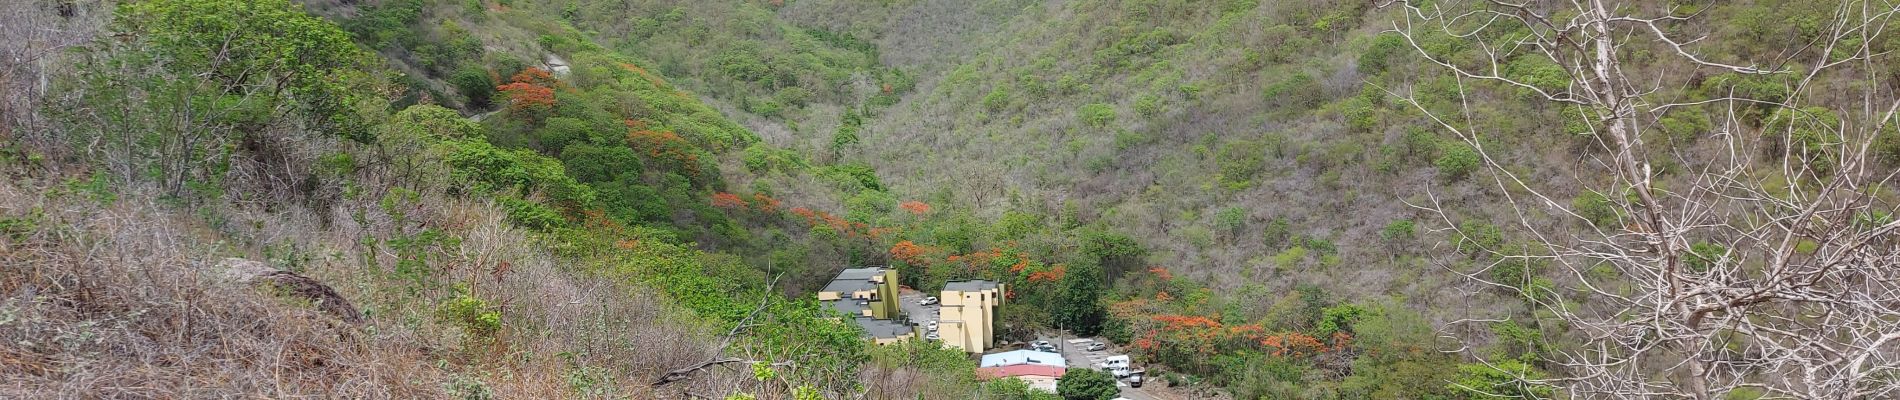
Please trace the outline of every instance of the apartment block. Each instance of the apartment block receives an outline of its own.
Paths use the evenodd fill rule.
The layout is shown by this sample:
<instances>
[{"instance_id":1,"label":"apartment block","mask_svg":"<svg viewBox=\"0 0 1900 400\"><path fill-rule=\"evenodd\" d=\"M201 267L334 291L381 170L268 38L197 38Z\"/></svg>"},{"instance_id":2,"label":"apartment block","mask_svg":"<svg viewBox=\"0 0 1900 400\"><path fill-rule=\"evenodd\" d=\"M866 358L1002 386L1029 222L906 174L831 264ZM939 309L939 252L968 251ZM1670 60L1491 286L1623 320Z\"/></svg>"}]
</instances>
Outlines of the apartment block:
<instances>
[{"instance_id":1,"label":"apartment block","mask_svg":"<svg viewBox=\"0 0 1900 400\"><path fill-rule=\"evenodd\" d=\"M940 311L939 334L946 346L955 347L971 353L981 353L995 346L995 315L1005 301L1006 285L1000 283L982 280L948 282L940 295L941 306Z\"/></svg>"}]
</instances>

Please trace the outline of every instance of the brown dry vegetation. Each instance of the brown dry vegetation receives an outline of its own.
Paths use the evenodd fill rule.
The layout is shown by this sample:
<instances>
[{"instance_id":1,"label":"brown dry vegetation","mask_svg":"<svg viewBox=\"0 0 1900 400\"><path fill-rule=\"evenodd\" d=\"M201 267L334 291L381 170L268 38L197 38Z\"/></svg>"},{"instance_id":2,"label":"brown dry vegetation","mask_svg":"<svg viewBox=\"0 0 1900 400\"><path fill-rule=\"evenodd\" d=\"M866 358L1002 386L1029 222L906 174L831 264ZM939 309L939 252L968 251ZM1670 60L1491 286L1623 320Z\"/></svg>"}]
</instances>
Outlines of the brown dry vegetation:
<instances>
[{"instance_id":1,"label":"brown dry vegetation","mask_svg":"<svg viewBox=\"0 0 1900 400\"><path fill-rule=\"evenodd\" d=\"M642 377L705 357L711 334L649 292L567 272L487 205L459 200L429 198L416 207L417 219L444 226L465 239L439 262L442 284L422 285L389 276L394 254L365 248L353 238L387 235L393 230L380 224L321 226L312 210L297 208L273 213L222 205L205 212L225 217L220 227L205 223L203 216L179 212L136 192L101 203L56 177L15 172L0 187L0 218L7 234L0 236L0 352L0 398L180 398L243 395L275 398L319 394L350 398L410 398L460 395L478 384L505 398L580 395L571 379L596 379L609 386L600 391L648 397ZM225 256L265 258L326 282L368 314L366 324L356 327L295 299L217 279L214 264ZM445 297L456 284L500 307L507 330L494 342L465 339L461 330L434 317L435 299ZM327 212L346 215L374 204L339 204ZM699 385L718 386L723 379L708 379ZM500 273L492 267L504 261L510 266Z\"/></svg>"}]
</instances>

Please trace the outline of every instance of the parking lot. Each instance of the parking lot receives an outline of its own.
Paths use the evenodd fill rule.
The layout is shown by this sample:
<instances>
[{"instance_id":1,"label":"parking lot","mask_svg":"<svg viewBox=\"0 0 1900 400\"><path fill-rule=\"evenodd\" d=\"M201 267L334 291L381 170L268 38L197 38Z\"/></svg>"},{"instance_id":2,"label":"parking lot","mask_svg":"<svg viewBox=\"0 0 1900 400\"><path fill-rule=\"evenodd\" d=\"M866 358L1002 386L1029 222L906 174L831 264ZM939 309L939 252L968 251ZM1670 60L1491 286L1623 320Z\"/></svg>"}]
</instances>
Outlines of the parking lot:
<instances>
[{"instance_id":1,"label":"parking lot","mask_svg":"<svg viewBox=\"0 0 1900 400\"><path fill-rule=\"evenodd\" d=\"M921 292L906 289L900 292L899 301L900 307L911 322L921 326L925 325L928 321L939 321L939 305L930 305L926 306L918 303L927 295Z\"/></svg>"},{"instance_id":2,"label":"parking lot","mask_svg":"<svg viewBox=\"0 0 1900 400\"><path fill-rule=\"evenodd\" d=\"M1093 364L1109 357L1126 354L1120 352L1113 346L1101 351L1089 351L1084 348L1087 344L1094 341L1074 342L1077 338L1070 336L1059 336L1057 337L1041 337L1037 340L1046 340L1054 344L1068 362L1071 369L1094 369ZM1149 393L1146 389L1148 385L1141 388L1130 387L1124 382L1117 380L1122 397L1134 400L1157 400L1161 398ZM1150 380L1147 384L1157 384Z\"/></svg>"}]
</instances>

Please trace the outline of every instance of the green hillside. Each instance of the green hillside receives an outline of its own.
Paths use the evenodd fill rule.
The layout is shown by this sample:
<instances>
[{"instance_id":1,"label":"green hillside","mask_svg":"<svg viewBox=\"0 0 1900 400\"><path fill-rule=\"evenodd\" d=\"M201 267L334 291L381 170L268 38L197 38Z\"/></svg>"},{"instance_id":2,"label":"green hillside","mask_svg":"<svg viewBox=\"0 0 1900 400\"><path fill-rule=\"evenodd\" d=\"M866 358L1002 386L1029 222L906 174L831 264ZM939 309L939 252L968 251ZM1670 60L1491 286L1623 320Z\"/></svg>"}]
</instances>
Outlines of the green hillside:
<instances>
[{"instance_id":1,"label":"green hillside","mask_svg":"<svg viewBox=\"0 0 1900 400\"><path fill-rule=\"evenodd\" d=\"M464 0L34 0L0 13L0 91L23 94L0 101L0 300L0 397L717 398L1037 399L1055 397L1012 380L980 380L969 357L928 342L870 346L811 297L844 267L893 266L905 286L932 293L954 279L987 279L1011 287L995 328L1004 346L1062 335L1104 338L1148 370L1147 397L1220 399L1756 398L1881 398L1900 395L1900 275L1900 200L1889 187L1900 165L1898 38L1884 31L1900 7L1883 1L1583 2L1170 0ZM252 277L248 264L284 269Z\"/></svg>"}]
</instances>

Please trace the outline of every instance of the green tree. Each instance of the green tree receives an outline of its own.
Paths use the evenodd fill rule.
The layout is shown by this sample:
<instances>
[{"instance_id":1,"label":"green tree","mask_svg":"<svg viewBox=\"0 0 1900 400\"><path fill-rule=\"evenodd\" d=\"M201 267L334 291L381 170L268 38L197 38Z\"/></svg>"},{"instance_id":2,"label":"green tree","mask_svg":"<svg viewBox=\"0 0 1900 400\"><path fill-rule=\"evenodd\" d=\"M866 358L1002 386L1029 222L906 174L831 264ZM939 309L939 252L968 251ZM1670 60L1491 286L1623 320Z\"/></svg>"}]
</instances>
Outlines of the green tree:
<instances>
[{"instance_id":1,"label":"green tree","mask_svg":"<svg viewBox=\"0 0 1900 400\"><path fill-rule=\"evenodd\" d=\"M1058 327L1065 328L1079 336L1092 336L1100 333L1103 322L1107 315L1105 307L1101 303L1104 279L1098 267L1085 263L1071 266L1063 278L1061 292L1052 313Z\"/></svg>"},{"instance_id":2,"label":"green tree","mask_svg":"<svg viewBox=\"0 0 1900 400\"><path fill-rule=\"evenodd\" d=\"M345 33L332 23L304 13L301 7L286 0L157 0L123 3L116 11L110 31L97 42L100 56L84 58L79 102L70 109L90 111L70 116L80 143L97 143L90 148L125 180L146 179L157 181L171 196L183 195L187 189L214 188L228 168L236 140L293 118L313 132L328 132L367 143L369 136L354 107L362 97L347 85L366 81L360 67L366 58Z\"/></svg>"},{"instance_id":3,"label":"green tree","mask_svg":"<svg viewBox=\"0 0 1900 400\"><path fill-rule=\"evenodd\" d=\"M450 83L468 100L467 107L474 109L485 109L489 107L497 85L489 74L487 70L476 66L464 66L456 71L449 79Z\"/></svg>"},{"instance_id":4,"label":"green tree","mask_svg":"<svg viewBox=\"0 0 1900 400\"><path fill-rule=\"evenodd\" d=\"M1057 389L1058 394L1065 400L1108 400L1117 397L1119 393L1114 377L1106 372L1089 369L1071 369L1058 380Z\"/></svg>"},{"instance_id":5,"label":"green tree","mask_svg":"<svg viewBox=\"0 0 1900 400\"><path fill-rule=\"evenodd\" d=\"M1092 229L1080 235L1082 253L1091 258L1094 263L1104 269L1107 281L1117 279L1122 274L1139 266L1146 253L1145 249L1131 236L1106 230Z\"/></svg>"}]
</instances>

